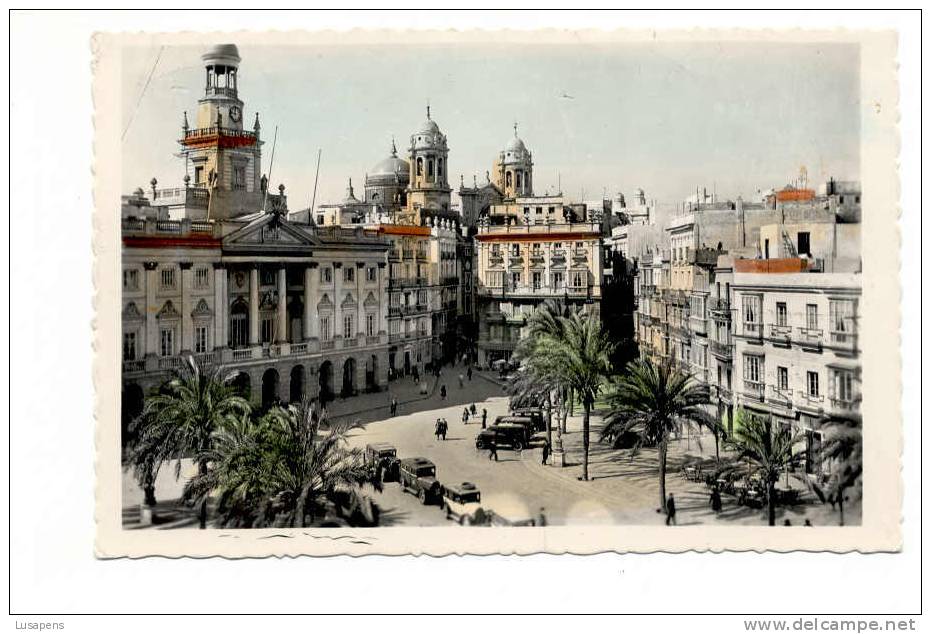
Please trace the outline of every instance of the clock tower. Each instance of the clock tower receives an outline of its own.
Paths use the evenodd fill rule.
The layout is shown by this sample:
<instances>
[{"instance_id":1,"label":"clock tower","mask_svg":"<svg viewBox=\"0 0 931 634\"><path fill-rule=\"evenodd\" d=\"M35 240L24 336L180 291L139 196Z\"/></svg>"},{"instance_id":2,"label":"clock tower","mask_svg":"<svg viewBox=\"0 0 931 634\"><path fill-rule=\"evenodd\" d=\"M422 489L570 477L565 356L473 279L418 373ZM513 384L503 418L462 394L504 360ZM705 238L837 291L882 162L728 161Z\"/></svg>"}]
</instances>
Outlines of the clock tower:
<instances>
[{"instance_id":1,"label":"clock tower","mask_svg":"<svg viewBox=\"0 0 931 634\"><path fill-rule=\"evenodd\" d=\"M257 112L252 131L243 128L244 106L238 95L239 65L241 60L236 45L222 44L213 47L202 57L205 67L205 94L198 102L195 122L196 126L191 128L185 112L182 129L184 135L180 141L186 162L186 170L193 171L192 187L208 189L211 199L206 216L215 219L229 218L248 213L253 213L261 209L263 196L262 186L260 125Z\"/></svg>"}]
</instances>

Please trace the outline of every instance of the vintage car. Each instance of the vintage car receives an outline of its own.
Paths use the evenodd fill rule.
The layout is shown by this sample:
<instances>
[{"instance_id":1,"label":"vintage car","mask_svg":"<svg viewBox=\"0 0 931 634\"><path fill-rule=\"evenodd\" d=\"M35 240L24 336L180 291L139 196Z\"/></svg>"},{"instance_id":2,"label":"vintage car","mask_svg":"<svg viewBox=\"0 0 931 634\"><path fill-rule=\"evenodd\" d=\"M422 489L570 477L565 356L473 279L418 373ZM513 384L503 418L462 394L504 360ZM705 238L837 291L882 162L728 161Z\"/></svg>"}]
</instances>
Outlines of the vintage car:
<instances>
[{"instance_id":1,"label":"vintage car","mask_svg":"<svg viewBox=\"0 0 931 634\"><path fill-rule=\"evenodd\" d=\"M475 445L477 449L483 449L487 448L494 442L495 446L499 448L504 447L509 447L517 451L519 451L528 446L531 435L529 427L523 424L509 423L491 424L488 428L483 430L476 436Z\"/></svg>"},{"instance_id":2,"label":"vintage car","mask_svg":"<svg viewBox=\"0 0 931 634\"><path fill-rule=\"evenodd\" d=\"M481 494L476 485L470 482L464 482L460 484L445 486L443 490L443 505L447 519L455 520L464 526L485 524L486 518L486 513L481 505Z\"/></svg>"},{"instance_id":3,"label":"vintage car","mask_svg":"<svg viewBox=\"0 0 931 634\"><path fill-rule=\"evenodd\" d=\"M536 418L529 416L523 416L512 415L508 416L500 416L495 419L495 424L507 423L514 424L520 424L526 426L531 435L538 433L545 432L545 421L541 418Z\"/></svg>"},{"instance_id":4,"label":"vintage car","mask_svg":"<svg viewBox=\"0 0 931 634\"><path fill-rule=\"evenodd\" d=\"M436 467L430 460L420 457L402 459L399 464L399 473L398 480L402 490L417 495L423 505L430 504L441 499L442 487L436 476Z\"/></svg>"},{"instance_id":5,"label":"vintage car","mask_svg":"<svg viewBox=\"0 0 931 634\"><path fill-rule=\"evenodd\" d=\"M511 416L518 417L528 417L533 421L534 429L537 432L546 431L546 418L544 413L540 408L532 407L528 407L526 408L516 408L511 411Z\"/></svg>"},{"instance_id":6,"label":"vintage car","mask_svg":"<svg viewBox=\"0 0 931 634\"><path fill-rule=\"evenodd\" d=\"M397 449L389 443L371 443L366 445L364 452L364 462L367 467L375 474L380 466L381 469L381 481L396 481L398 477L398 468Z\"/></svg>"}]
</instances>

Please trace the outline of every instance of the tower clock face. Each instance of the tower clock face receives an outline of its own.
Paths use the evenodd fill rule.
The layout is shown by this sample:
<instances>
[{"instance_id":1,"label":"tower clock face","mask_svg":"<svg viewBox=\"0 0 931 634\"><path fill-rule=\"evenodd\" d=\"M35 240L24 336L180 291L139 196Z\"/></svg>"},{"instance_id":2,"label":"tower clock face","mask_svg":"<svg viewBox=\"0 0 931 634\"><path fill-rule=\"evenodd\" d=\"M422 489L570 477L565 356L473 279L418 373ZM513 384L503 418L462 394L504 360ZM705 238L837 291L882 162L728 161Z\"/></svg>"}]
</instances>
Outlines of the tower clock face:
<instances>
[{"instance_id":1,"label":"tower clock face","mask_svg":"<svg viewBox=\"0 0 931 634\"><path fill-rule=\"evenodd\" d=\"M241 109L237 106L231 106L229 110L229 115L230 119L234 122L240 122L242 117L242 113Z\"/></svg>"}]
</instances>

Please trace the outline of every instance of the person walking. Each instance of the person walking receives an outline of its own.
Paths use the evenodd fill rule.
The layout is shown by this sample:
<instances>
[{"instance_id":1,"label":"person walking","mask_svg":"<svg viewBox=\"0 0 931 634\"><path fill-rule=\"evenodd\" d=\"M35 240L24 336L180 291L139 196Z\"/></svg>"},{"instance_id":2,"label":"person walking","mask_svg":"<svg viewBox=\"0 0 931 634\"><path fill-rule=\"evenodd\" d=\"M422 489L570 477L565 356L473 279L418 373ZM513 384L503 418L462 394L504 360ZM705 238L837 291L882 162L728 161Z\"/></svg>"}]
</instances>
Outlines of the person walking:
<instances>
[{"instance_id":1,"label":"person walking","mask_svg":"<svg viewBox=\"0 0 931 634\"><path fill-rule=\"evenodd\" d=\"M469 412L468 408L464 408L462 416L462 422L467 425L469 418Z\"/></svg>"},{"instance_id":2,"label":"person walking","mask_svg":"<svg viewBox=\"0 0 931 634\"><path fill-rule=\"evenodd\" d=\"M482 413L482 429L486 428L487 415L487 411L484 407Z\"/></svg>"},{"instance_id":3,"label":"person walking","mask_svg":"<svg viewBox=\"0 0 931 634\"><path fill-rule=\"evenodd\" d=\"M467 368L467 377L470 382L471 380L473 375L473 371L471 365Z\"/></svg>"},{"instance_id":4,"label":"person walking","mask_svg":"<svg viewBox=\"0 0 931 634\"><path fill-rule=\"evenodd\" d=\"M672 493L670 493L667 499L666 504L666 525L676 525L676 510L674 497Z\"/></svg>"},{"instance_id":5,"label":"person walking","mask_svg":"<svg viewBox=\"0 0 931 634\"><path fill-rule=\"evenodd\" d=\"M716 485L712 490L710 497L710 502L711 508L715 513L719 513L722 509L722 502L719 490Z\"/></svg>"},{"instance_id":6,"label":"person walking","mask_svg":"<svg viewBox=\"0 0 931 634\"><path fill-rule=\"evenodd\" d=\"M541 464L545 466L547 463L551 449L549 441L545 441L542 450L542 459Z\"/></svg>"},{"instance_id":7,"label":"person walking","mask_svg":"<svg viewBox=\"0 0 931 634\"><path fill-rule=\"evenodd\" d=\"M490 441L488 446L489 450L489 460L494 459L497 463L498 459L497 448L495 439L492 438Z\"/></svg>"},{"instance_id":8,"label":"person walking","mask_svg":"<svg viewBox=\"0 0 931 634\"><path fill-rule=\"evenodd\" d=\"M477 412L476 404L472 403L469 409L470 411L470 416L475 416Z\"/></svg>"},{"instance_id":9,"label":"person walking","mask_svg":"<svg viewBox=\"0 0 931 634\"><path fill-rule=\"evenodd\" d=\"M458 376L459 386L460 389L462 389L464 385L464 378L463 374L460 373Z\"/></svg>"},{"instance_id":10,"label":"person walking","mask_svg":"<svg viewBox=\"0 0 931 634\"><path fill-rule=\"evenodd\" d=\"M444 441L446 441L446 437L448 429L448 424L445 418L440 421L441 427L440 429L443 442Z\"/></svg>"},{"instance_id":11,"label":"person walking","mask_svg":"<svg viewBox=\"0 0 931 634\"><path fill-rule=\"evenodd\" d=\"M441 400L445 401L447 397L447 390L445 384L443 384L440 390Z\"/></svg>"},{"instance_id":12,"label":"person walking","mask_svg":"<svg viewBox=\"0 0 931 634\"><path fill-rule=\"evenodd\" d=\"M435 427L435 436L437 440L439 440L442 433L442 420L443 419L439 418L436 420Z\"/></svg>"},{"instance_id":13,"label":"person walking","mask_svg":"<svg viewBox=\"0 0 931 634\"><path fill-rule=\"evenodd\" d=\"M392 417L396 416L398 408L398 403L396 398L392 397L390 405L390 413Z\"/></svg>"}]
</instances>

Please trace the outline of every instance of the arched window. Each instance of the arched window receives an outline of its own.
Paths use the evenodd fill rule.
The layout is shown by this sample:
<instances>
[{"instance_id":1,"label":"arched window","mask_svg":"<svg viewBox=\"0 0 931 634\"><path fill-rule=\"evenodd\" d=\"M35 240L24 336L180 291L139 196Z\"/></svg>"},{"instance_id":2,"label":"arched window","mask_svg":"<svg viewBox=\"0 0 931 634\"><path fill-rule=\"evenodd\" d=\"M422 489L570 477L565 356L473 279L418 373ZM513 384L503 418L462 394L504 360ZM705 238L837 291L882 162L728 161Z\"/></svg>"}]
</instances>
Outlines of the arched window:
<instances>
[{"instance_id":1,"label":"arched window","mask_svg":"<svg viewBox=\"0 0 931 634\"><path fill-rule=\"evenodd\" d=\"M437 176L439 177L443 177L443 165L444 161L443 158L438 158L437 161Z\"/></svg>"},{"instance_id":2,"label":"arched window","mask_svg":"<svg viewBox=\"0 0 931 634\"><path fill-rule=\"evenodd\" d=\"M418 157L416 161L416 175L418 176L422 176L423 174L423 159L419 157Z\"/></svg>"},{"instance_id":3,"label":"arched window","mask_svg":"<svg viewBox=\"0 0 931 634\"><path fill-rule=\"evenodd\" d=\"M511 187L512 183L512 174L511 170L506 172L505 182L505 186L507 187Z\"/></svg>"},{"instance_id":4,"label":"arched window","mask_svg":"<svg viewBox=\"0 0 931 634\"><path fill-rule=\"evenodd\" d=\"M516 187L519 189L523 188L522 187L522 175L520 171L516 171Z\"/></svg>"},{"instance_id":5,"label":"arched window","mask_svg":"<svg viewBox=\"0 0 931 634\"><path fill-rule=\"evenodd\" d=\"M434 176L434 161L432 158L428 158L427 165L427 174L428 178L430 178Z\"/></svg>"}]
</instances>

